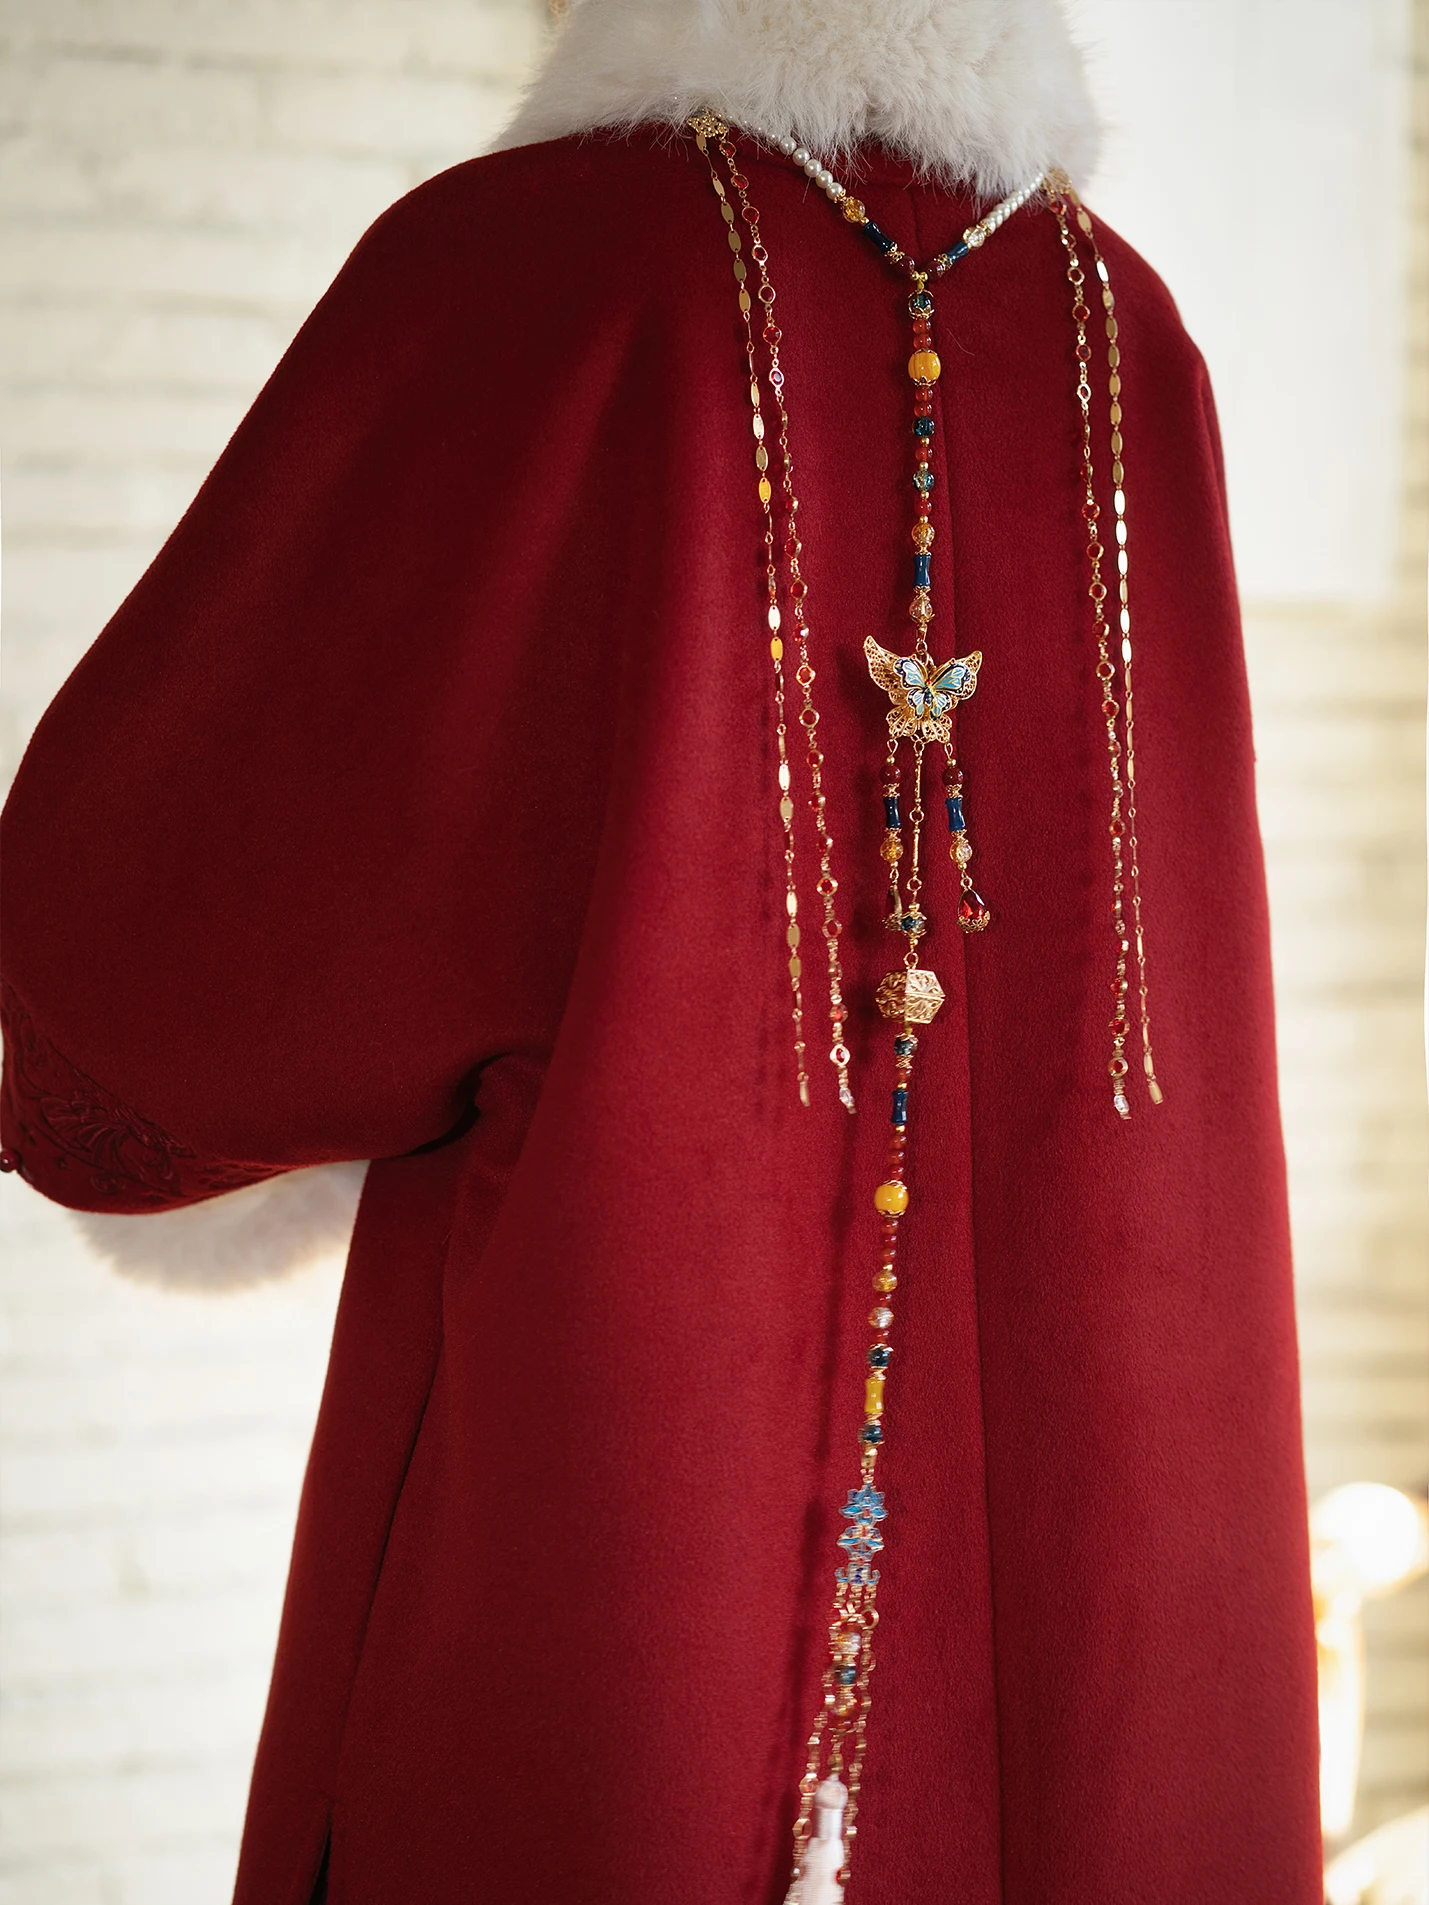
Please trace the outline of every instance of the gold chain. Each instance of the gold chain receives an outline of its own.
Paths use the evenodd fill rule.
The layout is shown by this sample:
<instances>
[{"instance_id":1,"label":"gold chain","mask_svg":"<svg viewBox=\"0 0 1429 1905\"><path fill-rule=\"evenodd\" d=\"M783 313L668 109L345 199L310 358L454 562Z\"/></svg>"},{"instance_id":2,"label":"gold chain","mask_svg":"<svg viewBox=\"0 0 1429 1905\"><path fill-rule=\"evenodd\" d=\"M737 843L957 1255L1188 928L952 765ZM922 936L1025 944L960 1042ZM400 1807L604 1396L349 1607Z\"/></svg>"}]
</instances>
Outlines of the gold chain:
<instances>
[{"instance_id":1,"label":"gold chain","mask_svg":"<svg viewBox=\"0 0 1429 1905\"><path fill-rule=\"evenodd\" d=\"M802 968L794 872L793 807L786 745L782 621L778 600L777 546L752 306L734 209L708 146L715 137L749 237L749 253L759 276L758 298L765 314L761 334L768 357L764 373L779 420L780 485L788 520L783 551L788 575L787 597L799 657L793 678L800 694L799 722L804 732L806 763L810 781L810 806L818 844L819 876L815 889L822 906L821 928L825 944L832 1043L828 1058L835 1068L839 1098L850 1112L855 1108L848 1072L851 1055L844 1038L847 1010L844 997L840 942L843 929L835 903L839 885L832 868L834 842L828 828L824 777L825 761L818 735L820 718L812 693L817 676L810 657L806 583L800 568L801 553L783 372L779 356L782 332L774 319L775 292L768 274L768 253L762 242L759 217L727 129L711 115L693 128L725 220L737 283L755 435L759 498L765 525L767 611L775 676L781 819L785 838L788 963L794 995L796 1065L801 1102L810 1103L802 1023Z\"/></svg>"},{"instance_id":2,"label":"gold chain","mask_svg":"<svg viewBox=\"0 0 1429 1905\"><path fill-rule=\"evenodd\" d=\"M1138 842L1133 661L1123 432L1123 386L1120 371L1119 327L1109 270L1099 247L1092 218L1068 182L1062 189L1091 248L1101 290L1107 345L1111 468L1119 585L1119 618L1121 631L1126 795L1126 838L1129 855L1130 891L1138 986L1142 1061L1149 1096L1155 1104L1165 1099L1156 1075L1152 1049Z\"/></svg>"},{"instance_id":3,"label":"gold chain","mask_svg":"<svg viewBox=\"0 0 1429 1905\"><path fill-rule=\"evenodd\" d=\"M1089 322L1085 272L1068 217L1068 206L1074 207L1080 227L1091 236L1091 221L1063 174L1055 174L1049 198L1066 257L1076 331L1077 399L1081 419L1082 505L1090 577L1088 585L1098 648L1096 676L1101 687L1112 794L1109 830L1113 859L1112 912L1117 951L1113 996L1111 1076L1114 1108L1124 1120L1131 1116L1126 1089L1129 985L1128 956L1134 957L1137 970L1143 1062L1149 1096L1155 1104L1163 1101L1152 1058L1144 930L1141 921L1139 850L1135 829L1133 704L1131 693L1131 636L1128 535L1125 512L1119 335L1107 269L1093 241L1105 311L1109 384L1113 409L1111 438L1120 612L1123 702L1114 693L1117 677L1102 568L1104 557L1092 442ZM1125 901L1131 894L1134 934L1128 930ZM1118 723L1124 712L1127 738L1124 747Z\"/></svg>"}]
</instances>

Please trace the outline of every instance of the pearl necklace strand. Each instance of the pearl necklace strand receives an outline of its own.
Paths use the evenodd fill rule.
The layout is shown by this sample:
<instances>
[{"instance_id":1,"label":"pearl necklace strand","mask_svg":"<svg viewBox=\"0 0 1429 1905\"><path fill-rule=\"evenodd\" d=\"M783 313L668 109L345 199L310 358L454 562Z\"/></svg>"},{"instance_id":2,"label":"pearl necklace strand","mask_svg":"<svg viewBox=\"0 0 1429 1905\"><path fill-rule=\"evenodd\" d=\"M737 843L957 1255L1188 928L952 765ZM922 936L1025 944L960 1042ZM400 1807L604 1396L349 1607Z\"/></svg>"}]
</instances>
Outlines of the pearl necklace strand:
<instances>
[{"instance_id":1,"label":"pearl necklace strand","mask_svg":"<svg viewBox=\"0 0 1429 1905\"><path fill-rule=\"evenodd\" d=\"M784 156L792 160L838 209L853 198L850 192L821 160L790 135L772 138L772 144ZM1025 205L1047 182L1046 172L1040 172L1029 183L1005 197L982 218L963 232L962 242L969 250L977 250L1011 216ZM885 253L896 262L903 262L905 256L896 246ZM950 254L942 253L939 258L950 258Z\"/></svg>"}]
</instances>

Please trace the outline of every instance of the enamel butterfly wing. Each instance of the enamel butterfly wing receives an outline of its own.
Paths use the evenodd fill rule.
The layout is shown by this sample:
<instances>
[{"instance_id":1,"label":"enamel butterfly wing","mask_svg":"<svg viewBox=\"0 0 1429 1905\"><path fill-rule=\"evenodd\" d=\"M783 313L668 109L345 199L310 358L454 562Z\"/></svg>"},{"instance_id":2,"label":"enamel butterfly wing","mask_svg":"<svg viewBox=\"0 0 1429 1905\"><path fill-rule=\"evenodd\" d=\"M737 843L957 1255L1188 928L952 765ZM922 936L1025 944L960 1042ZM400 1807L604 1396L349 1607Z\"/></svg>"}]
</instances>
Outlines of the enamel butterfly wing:
<instances>
[{"instance_id":1,"label":"enamel butterfly wing","mask_svg":"<svg viewBox=\"0 0 1429 1905\"><path fill-rule=\"evenodd\" d=\"M915 655L900 656L882 647L873 637L866 638L864 646L872 679L891 696L893 704L888 715L889 730L896 738L915 737L948 745L951 735L951 711L957 703L969 698L975 690L982 656L980 651L936 665Z\"/></svg>"}]
</instances>

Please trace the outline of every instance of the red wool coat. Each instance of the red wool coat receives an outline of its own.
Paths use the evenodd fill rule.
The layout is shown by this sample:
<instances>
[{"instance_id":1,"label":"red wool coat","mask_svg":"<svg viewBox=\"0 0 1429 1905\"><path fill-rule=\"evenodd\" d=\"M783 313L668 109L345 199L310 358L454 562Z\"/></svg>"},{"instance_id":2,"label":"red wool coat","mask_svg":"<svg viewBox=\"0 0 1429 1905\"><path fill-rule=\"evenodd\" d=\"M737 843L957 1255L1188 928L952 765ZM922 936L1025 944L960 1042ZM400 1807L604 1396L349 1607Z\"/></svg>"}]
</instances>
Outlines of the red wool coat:
<instances>
[{"instance_id":1,"label":"red wool coat","mask_svg":"<svg viewBox=\"0 0 1429 1905\"><path fill-rule=\"evenodd\" d=\"M372 1157L307 1482L238 1882L239 1905L307 1905L326 1861L330 1905L775 1905L787 1880L788 1832L857 1428L890 1064L870 995L890 959L879 856L884 696L867 681L862 637L908 645L908 324L898 281L784 160L748 159L779 293L846 933L857 1117L818 1071L809 1111L793 1091L757 504L729 251L697 152L641 136L515 149L443 174L378 221L304 329L170 542L54 703L24 762L7 812L7 1136L36 1188L76 1208L148 1212L313 1161ZM990 932L965 944L935 855L928 953L949 997L920 1051L887 1452L881 1642L852 1899L882 1905L1318 1905L1314 1685L1286 1220L1249 720L1214 416L1203 367L1155 275L1108 233L1122 326L1136 601L1142 855L1164 1107L1117 1120L1106 1087L1110 938L1107 770L1081 543L1069 291L1053 218L1027 209L938 291L937 654L985 652L958 736ZM871 158L863 196L883 228L921 255L962 231L969 206Z\"/></svg>"}]
</instances>

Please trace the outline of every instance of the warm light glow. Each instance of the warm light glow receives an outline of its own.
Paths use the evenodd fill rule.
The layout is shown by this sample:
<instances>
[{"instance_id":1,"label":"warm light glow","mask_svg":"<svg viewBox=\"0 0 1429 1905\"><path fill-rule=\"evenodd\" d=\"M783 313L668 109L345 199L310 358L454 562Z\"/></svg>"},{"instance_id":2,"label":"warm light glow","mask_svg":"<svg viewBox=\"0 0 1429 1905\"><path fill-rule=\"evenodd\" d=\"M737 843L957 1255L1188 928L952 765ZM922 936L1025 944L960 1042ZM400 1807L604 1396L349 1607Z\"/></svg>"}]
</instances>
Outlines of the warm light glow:
<instances>
[{"instance_id":1,"label":"warm light glow","mask_svg":"<svg viewBox=\"0 0 1429 1905\"><path fill-rule=\"evenodd\" d=\"M1342 1486L1321 1499L1311 1512L1312 1570L1319 1665L1320 1772L1322 1828L1330 1843L1348 1833L1354 1814L1364 1723L1364 1648L1361 1612L1364 1599L1394 1592L1429 1566L1429 1520L1425 1505L1386 1485L1365 1483Z\"/></svg>"},{"instance_id":2,"label":"warm light glow","mask_svg":"<svg viewBox=\"0 0 1429 1905\"><path fill-rule=\"evenodd\" d=\"M1429 1807L1398 1818L1362 1839L1333 1861L1325 1873L1326 1905L1423 1905L1429 1894Z\"/></svg>"},{"instance_id":3,"label":"warm light glow","mask_svg":"<svg viewBox=\"0 0 1429 1905\"><path fill-rule=\"evenodd\" d=\"M1349 1588L1363 1598L1392 1592L1424 1570L1429 1560L1429 1533L1424 1506L1393 1487L1371 1483L1355 1483L1338 1488L1317 1502L1310 1520L1316 1563L1316 1584L1337 1596Z\"/></svg>"}]
</instances>

